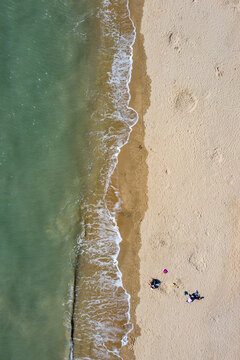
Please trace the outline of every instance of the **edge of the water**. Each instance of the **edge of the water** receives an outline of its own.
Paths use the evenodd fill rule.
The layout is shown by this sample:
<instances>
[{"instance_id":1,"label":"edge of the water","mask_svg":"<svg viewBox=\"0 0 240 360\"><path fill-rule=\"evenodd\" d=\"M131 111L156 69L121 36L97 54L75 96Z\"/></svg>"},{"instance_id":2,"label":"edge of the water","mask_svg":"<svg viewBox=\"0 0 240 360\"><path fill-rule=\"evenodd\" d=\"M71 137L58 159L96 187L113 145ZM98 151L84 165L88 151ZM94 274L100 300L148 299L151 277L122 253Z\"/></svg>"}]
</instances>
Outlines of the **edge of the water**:
<instances>
[{"instance_id":1,"label":"edge of the water","mask_svg":"<svg viewBox=\"0 0 240 360\"><path fill-rule=\"evenodd\" d=\"M127 108L133 110L136 114L136 122L129 126L129 134L125 143L120 146L117 151L115 159L117 159L112 174L110 170L110 175L109 179L113 184L115 176L118 172L117 168L118 168L121 157L120 155L127 144L129 143L130 135L133 129L139 122L139 113L132 104L136 105L132 95L134 96L135 93L131 91L132 77L134 73L133 67L134 59L134 50L136 38L137 31L134 20L131 15L131 4L129 0L127 0L127 8L129 12L129 18L132 24L134 33L134 43L131 45L132 49L130 59L129 77L127 80L127 86L129 97ZM73 308L71 320L70 348L69 359L71 360L75 358L73 349L75 341L74 340L74 320L76 288L76 280L73 287L73 295L72 308ZM119 259L121 258L120 251L121 246L118 243L119 250L116 255L116 259L117 267L119 271L123 289L124 289L129 297L129 303L130 301L130 295L125 286L123 278L123 273L120 268L119 263ZM123 238L121 233L121 229L118 224L121 223L121 219L122 211L118 212L117 210L116 218L116 224L119 229L120 239L120 243ZM128 341L130 329L122 340L122 347L121 352L125 348ZM78 255L76 259L75 272L75 279L78 272ZM106 208L109 212L109 216L112 217L111 212L107 205L107 200L105 197L106 204ZM106 198L110 190L109 183L108 181L107 187ZM133 321L130 318L130 310L128 316L129 314L128 322ZM120 194L120 203L122 203L121 191ZM140 0L140 3L144 1ZM115 216L114 214L114 218L111 220L114 220Z\"/></svg>"},{"instance_id":2,"label":"edge of the water","mask_svg":"<svg viewBox=\"0 0 240 360\"><path fill-rule=\"evenodd\" d=\"M122 241L120 245L120 251L118 259L120 269L122 273L123 286L130 295L130 316L133 329L128 337L128 342L126 346L121 349L121 356L125 359L134 359L134 344L141 331L136 321L136 308L139 303L140 277L139 271L140 267L139 251L141 246L140 229L141 223L147 208L147 184L148 170L146 161L147 155L147 151L144 144L145 127L143 117L147 110L150 104L150 79L147 74L146 63L146 56L144 46L144 38L141 32L141 24L143 12L144 0L129 0L130 15L136 29L136 37L133 49L133 58L132 73L130 85L130 92L131 98L129 106L136 110L138 114L138 121L133 128L128 143L121 150L114 176L114 180L118 182L118 185L122 202L121 210L117 219Z\"/></svg>"}]
</instances>

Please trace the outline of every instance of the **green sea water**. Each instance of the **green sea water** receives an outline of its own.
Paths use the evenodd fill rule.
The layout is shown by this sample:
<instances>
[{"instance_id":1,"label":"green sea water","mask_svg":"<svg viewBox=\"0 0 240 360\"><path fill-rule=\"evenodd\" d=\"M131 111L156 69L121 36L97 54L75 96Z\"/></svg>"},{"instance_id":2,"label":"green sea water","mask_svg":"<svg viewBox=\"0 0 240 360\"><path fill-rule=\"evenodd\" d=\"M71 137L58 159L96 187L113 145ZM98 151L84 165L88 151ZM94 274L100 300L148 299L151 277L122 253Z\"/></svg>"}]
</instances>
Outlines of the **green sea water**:
<instances>
[{"instance_id":1,"label":"green sea water","mask_svg":"<svg viewBox=\"0 0 240 360\"><path fill-rule=\"evenodd\" d=\"M87 187L87 172L91 156L88 141L91 108L94 96L93 84L95 77L96 29L93 25L96 8L96 0L38 0L1 0L0 6L0 198L0 360L57 360L68 357L69 345L69 335L68 331L71 306L70 300L74 269L74 259L73 250L78 232L79 203Z\"/></svg>"}]
</instances>

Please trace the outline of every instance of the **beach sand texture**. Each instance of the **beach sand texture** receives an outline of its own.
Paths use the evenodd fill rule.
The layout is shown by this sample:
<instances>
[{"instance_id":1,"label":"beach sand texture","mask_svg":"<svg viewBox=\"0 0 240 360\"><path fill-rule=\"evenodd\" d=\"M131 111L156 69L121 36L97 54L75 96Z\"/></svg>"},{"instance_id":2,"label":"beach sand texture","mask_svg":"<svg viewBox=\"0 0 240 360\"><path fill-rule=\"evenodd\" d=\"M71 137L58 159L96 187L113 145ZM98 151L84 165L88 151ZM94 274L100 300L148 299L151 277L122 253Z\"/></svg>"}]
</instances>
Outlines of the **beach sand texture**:
<instances>
[{"instance_id":1,"label":"beach sand texture","mask_svg":"<svg viewBox=\"0 0 240 360\"><path fill-rule=\"evenodd\" d=\"M137 360L214 359L235 360L240 359L240 206L240 43L240 0L147 0L144 4L141 31L144 36L144 43L147 59L147 72L151 79L150 105L144 117L148 173L147 188L141 190L147 194L147 208L141 225L140 272L140 301L136 309L136 325L138 331L136 339L130 338L130 346ZM204 300L186 304L184 290L194 292L197 288ZM151 290L147 283L152 276L162 280L159 290ZM138 302L136 293L130 291L133 303ZM163 274L163 268L168 268L168 274ZM128 277L123 268L123 279Z\"/></svg>"}]
</instances>

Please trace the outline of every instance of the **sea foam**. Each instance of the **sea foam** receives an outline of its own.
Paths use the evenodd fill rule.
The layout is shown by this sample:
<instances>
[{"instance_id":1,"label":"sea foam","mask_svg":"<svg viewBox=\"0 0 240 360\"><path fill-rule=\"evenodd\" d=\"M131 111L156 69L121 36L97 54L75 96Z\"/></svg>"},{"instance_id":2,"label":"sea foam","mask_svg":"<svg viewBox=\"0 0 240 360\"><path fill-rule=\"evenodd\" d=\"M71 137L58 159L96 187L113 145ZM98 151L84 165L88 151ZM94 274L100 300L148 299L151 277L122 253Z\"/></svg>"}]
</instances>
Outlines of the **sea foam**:
<instances>
[{"instance_id":1,"label":"sea foam","mask_svg":"<svg viewBox=\"0 0 240 360\"><path fill-rule=\"evenodd\" d=\"M92 150L92 158L89 164L89 191L80 206L81 220L81 232L78 236L76 250L76 260L77 268L74 292L73 322L74 328L69 359L83 360L92 359L121 359L120 352L121 348L127 344L128 334L132 328L130 320L130 296L123 287L122 276L118 264L118 257L122 240L117 223L117 215L121 208L121 200L118 189L111 182L111 178L117 164L120 150L128 141L132 128L138 120L138 115L135 110L129 107L130 97L129 85L131 77L133 53L133 45L136 35L135 27L131 19L127 0L117 1L101 0L97 17L99 21L101 32L101 45L99 51L99 60L102 65L100 72L100 78L105 78L102 92L97 94L96 108L91 116L92 126L89 139ZM107 202L107 195L110 189L114 195L114 201Z\"/></svg>"}]
</instances>

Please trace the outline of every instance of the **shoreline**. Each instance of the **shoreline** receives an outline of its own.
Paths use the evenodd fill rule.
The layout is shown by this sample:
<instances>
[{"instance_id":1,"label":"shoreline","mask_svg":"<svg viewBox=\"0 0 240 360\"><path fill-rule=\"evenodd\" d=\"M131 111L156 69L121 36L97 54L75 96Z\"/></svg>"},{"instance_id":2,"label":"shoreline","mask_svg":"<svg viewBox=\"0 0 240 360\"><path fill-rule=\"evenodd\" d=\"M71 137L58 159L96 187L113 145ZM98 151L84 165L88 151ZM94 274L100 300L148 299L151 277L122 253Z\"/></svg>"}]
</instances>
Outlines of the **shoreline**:
<instances>
[{"instance_id":1,"label":"shoreline","mask_svg":"<svg viewBox=\"0 0 240 360\"><path fill-rule=\"evenodd\" d=\"M146 57L143 45L143 36L140 31L143 11L144 0L136 2L129 0L130 15L136 29L136 39L133 48L133 61L131 79L129 86L130 89L131 99L129 106L135 110L138 114L138 121L132 129L128 143L122 147L118 159L118 163L112 178L112 181L117 183L122 203L120 212L117 217L117 222L122 239L120 246L120 252L118 258L119 267L122 274L122 278L124 287L130 296L130 320L133 325L133 330L129 333L127 345L122 348L121 353L122 358L133 359L135 358L133 349L136 338L140 335L140 329L136 321L136 308L139 303L139 299L138 294L140 289L139 260L138 254L141 246L140 231L140 225L147 207L147 197L146 192L148 171L146 162L147 152L144 143L144 136L145 130L143 117L149 107L150 87L150 81L146 71ZM141 57L141 62L137 60ZM134 192L132 187L134 183Z\"/></svg>"},{"instance_id":2,"label":"shoreline","mask_svg":"<svg viewBox=\"0 0 240 360\"><path fill-rule=\"evenodd\" d=\"M125 289L131 296L131 322L135 325L128 338L128 344L120 351L124 359L157 360L161 357L167 360L194 358L212 360L229 360L238 359L240 355L238 336L240 329L239 301L240 253L239 239L240 229L240 200L239 159L240 148L238 137L240 130L238 109L240 72L239 59L240 49L237 40L240 29L240 11L236 1L193 1L183 0L181 7L176 0L160 3L155 0L142 2L130 1L130 14L138 32L134 46L132 79L130 85L131 100L130 105L139 113L139 121L133 128L129 141L121 150L118 164L114 175L119 186L122 208L117 220L122 239L118 260ZM204 299L188 304L183 291L194 292L198 289ZM161 279L159 290L151 291L147 283L150 277ZM163 268L168 268L168 274L163 274Z\"/></svg>"},{"instance_id":3,"label":"shoreline","mask_svg":"<svg viewBox=\"0 0 240 360\"><path fill-rule=\"evenodd\" d=\"M120 149L128 140L130 132L130 126L137 121L137 114L129 108L129 86L132 64L132 47L135 37L135 33L130 19L127 3L107 2L102 2L103 6L99 11L99 42L98 66L96 72L96 85L100 94L94 103L93 123L90 133L90 139L94 149L93 162L90 167L91 175L89 179L94 187L94 191L90 191L86 201L82 205L80 221L82 229L79 245L82 258L79 265L80 269L76 284L78 291L78 300L75 306L75 317L74 344L73 357L107 358L112 351L117 356L125 342L126 335L130 331L129 316L129 297L124 288L119 286L122 282L122 276L117 263L121 239L116 222L119 199L118 192L113 186L112 172L116 165ZM85 286L90 277L94 278L89 286ZM91 322L89 323L89 313L91 313ZM107 323L108 325L100 326Z\"/></svg>"}]
</instances>

